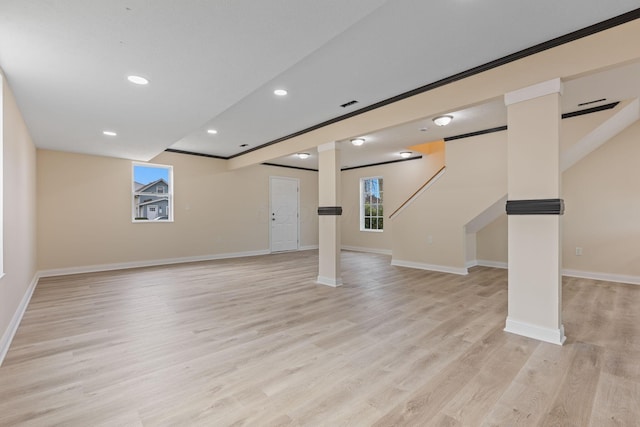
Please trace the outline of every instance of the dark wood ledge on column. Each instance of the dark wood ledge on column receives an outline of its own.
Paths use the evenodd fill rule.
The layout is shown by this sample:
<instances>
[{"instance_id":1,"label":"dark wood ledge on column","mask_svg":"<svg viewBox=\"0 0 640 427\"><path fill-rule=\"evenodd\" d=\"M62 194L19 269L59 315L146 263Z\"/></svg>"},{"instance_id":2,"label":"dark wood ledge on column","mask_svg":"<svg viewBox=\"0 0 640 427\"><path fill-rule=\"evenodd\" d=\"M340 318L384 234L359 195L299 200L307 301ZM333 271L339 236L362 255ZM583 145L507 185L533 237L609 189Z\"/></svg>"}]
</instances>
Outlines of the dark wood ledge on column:
<instances>
[{"instance_id":1,"label":"dark wood ledge on column","mask_svg":"<svg viewBox=\"0 0 640 427\"><path fill-rule=\"evenodd\" d=\"M327 206L323 207L318 207L318 215L342 215L342 207L338 206Z\"/></svg>"},{"instance_id":2,"label":"dark wood ledge on column","mask_svg":"<svg viewBox=\"0 0 640 427\"><path fill-rule=\"evenodd\" d=\"M507 215L564 215L564 199L535 199L533 200L508 200L506 204L506 211Z\"/></svg>"}]
</instances>

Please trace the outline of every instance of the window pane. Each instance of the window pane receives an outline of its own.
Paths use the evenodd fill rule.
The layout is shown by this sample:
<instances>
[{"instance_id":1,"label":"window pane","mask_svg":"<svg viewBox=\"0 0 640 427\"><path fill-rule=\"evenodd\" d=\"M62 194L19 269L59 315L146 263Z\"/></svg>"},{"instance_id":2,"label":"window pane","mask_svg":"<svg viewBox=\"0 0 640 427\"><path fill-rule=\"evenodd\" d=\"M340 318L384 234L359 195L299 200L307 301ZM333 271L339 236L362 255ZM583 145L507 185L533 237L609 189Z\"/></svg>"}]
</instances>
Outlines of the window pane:
<instances>
[{"instance_id":1,"label":"window pane","mask_svg":"<svg viewBox=\"0 0 640 427\"><path fill-rule=\"evenodd\" d=\"M382 230L383 220L382 222L383 210L383 178L375 177L373 178L362 178L360 181L360 187L361 191L360 196L361 203L360 210L361 215L360 222L362 230Z\"/></svg>"},{"instance_id":2,"label":"window pane","mask_svg":"<svg viewBox=\"0 0 640 427\"><path fill-rule=\"evenodd\" d=\"M133 217L134 221L167 221L173 219L169 217L170 208L172 201L172 166L144 164L139 164L133 163Z\"/></svg>"}]
</instances>

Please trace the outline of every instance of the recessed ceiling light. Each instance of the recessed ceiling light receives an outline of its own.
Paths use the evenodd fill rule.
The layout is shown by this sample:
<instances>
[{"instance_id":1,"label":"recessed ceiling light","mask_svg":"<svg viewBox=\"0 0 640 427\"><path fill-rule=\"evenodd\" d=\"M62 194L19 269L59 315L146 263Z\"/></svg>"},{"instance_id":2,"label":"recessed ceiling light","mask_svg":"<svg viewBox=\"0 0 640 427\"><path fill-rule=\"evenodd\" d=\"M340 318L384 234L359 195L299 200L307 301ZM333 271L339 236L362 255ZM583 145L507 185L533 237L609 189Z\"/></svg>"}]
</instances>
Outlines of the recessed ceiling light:
<instances>
[{"instance_id":1,"label":"recessed ceiling light","mask_svg":"<svg viewBox=\"0 0 640 427\"><path fill-rule=\"evenodd\" d=\"M364 144L365 140L364 138L353 138L355 139L351 139L351 143L355 146L360 146Z\"/></svg>"},{"instance_id":2,"label":"recessed ceiling light","mask_svg":"<svg viewBox=\"0 0 640 427\"><path fill-rule=\"evenodd\" d=\"M404 151L406 152L400 152L399 155L403 158L409 158L412 154L412 152L408 151Z\"/></svg>"},{"instance_id":3,"label":"recessed ceiling light","mask_svg":"<svg viewBox=\"0 0 640 427\"><path fill-rule=\"evenodd\" d=\"M439 116L434 118L433 121L437 126L445 126L449 124L452 120L454 118L450 115L442 115L444 116Z\"/></svg>"},{"instance_id":4,"label":"recessed ceiling light","mask_svg":"<svg viewBox=\"0 0 640 427\"><path fill-rule=\"evenodd\" d=\"M308 153L297 153L297 156L301 159L306 159L311 155Z\"/></svg>"},{"instance_id":5,"label":"recessed ceiling light","mask_svg":"<svg viewBox=\"0 0 640 427\"><path fill-rule=\"evenodd\" d=\"M105 130L104 132L103 130L103 134L107 136L117 136L117 133L113 131L109 131Z\"/></svg>"},{"instance_id":6,"label":"recessed ceiling light","mask_svg":"<svg viewBox=\"0 0 640 427\"><path fill-rule=\"evenodd\" d=\"M286 90L282 89L276 89L275 91L274 89L274 94L278 96L284 96L288 94L288 92Z\"/></svg>"},{"instance_id":7,"label":"recessed ceiling light","mask_svg":"<svg viewBox=\"0 0 640 427\"><path fill-rule=\"evenodd\" d=\"M129 75L128 77L127 75L127 80L132 83L139 85L147 85L150 81L146 78L141 76L133 75Z\"/></svg>"},{"instance_id":8,"label":"recessed ceiling light","mask_svg":"<svg viewBox=\"0 0 640 427\"><path fill-rule=\"evenodd\" d=\"M208 128L207 133L212 134L216 134L219 132L215 129L209 129Z\"/></svg>"}]
</instances>

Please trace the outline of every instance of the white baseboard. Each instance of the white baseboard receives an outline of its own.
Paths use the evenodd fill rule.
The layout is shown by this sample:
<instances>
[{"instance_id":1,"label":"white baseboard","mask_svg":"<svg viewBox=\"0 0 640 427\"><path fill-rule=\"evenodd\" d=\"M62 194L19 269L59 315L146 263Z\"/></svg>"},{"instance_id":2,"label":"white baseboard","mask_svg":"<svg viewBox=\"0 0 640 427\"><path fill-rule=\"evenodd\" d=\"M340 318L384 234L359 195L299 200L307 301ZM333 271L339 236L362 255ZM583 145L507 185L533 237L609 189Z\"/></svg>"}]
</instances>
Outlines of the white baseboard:
<instances>
[{"instance_id":1,"label":"white baseboard","mask_svg":"<svg viewBox=\"0 0 640 427\"><path fill-rule=\"evenodd\" d=\"M318 276L316 282L318 284L334 287L338 287L342 285L343 283L341 278L334 279L332 278L322 276Z\"/></svg>"},{"instance_id":2,"label":"white baseboard","mask_svg":"<svg viewBox=\"0 0 640 427\"><path fill-rule=\"evenodd\" d=\"M319 249L319 245L315 244L317 245L312 245L300 246L299 249L301 251L311 250L315 250Z\"/></svg>"},{"instance_id":3,"label":"white baseboard","mask_svg":"<svg viewBox=\"0 0 640 427\"><path fill-rule=\"evenodd\" d=\"M392 258L391 265L396 266L412 268L440 272L455 274L460 275L467 275L468 273L467 268L461 268L446 266L421 263L411 261L407 261L395 259Z\"/></svg>"},{"instance_id":4,"label":"white baseboard","mask_svg":"<svg viewBox=\"0 0 640 427\"><path fill-rule=\"evenodd\" d=\"M466 261L465 266L466 269L473 267L478 266L478 260L468 260L470 261Z\"/></svg>"},{"instance_id":5,"label":"white baseboard","mask_svg":"<svg viewBox=\"0 0 640 427\"><path fill-rule=\"evenodd\" d=\"M37 284L40 277L38 273L36 273L33 278L26 291L9 324L0 341L0 366L1 366L8 351L12 341L23 317Z\"/></svg>"},{"instance_id":6,"label":"white baseboard","mask_svg":"<svg viewBox=\"0 0 640 427\"><path fill-rule=\"evenodd\" d=\"M562 276L573 277L612 282L637 285L640 285L640 276L623 275L608 273L602 273L569 269L562 269ZM483 260L475 260L467 263L467 267L472 267L470 264L475 262L475 265L503 269L508 269L508 263L506 262Z\"/></svg>"},{"instance_id":7,"label":"white baseboard","mask_svg":"<svg viewBox=\"0 0 640 427\"><path fill-rule=\"evenodd\" d=\"M495 261L485 260L477 260L477 265L480 266L496 268L504 269L508 269L508 263L506 262Z\"/></svg>"},{"instance_id":8,"label":"white baseboard","mask_svg":"<svg viewBox=\"0 0 640 427\"><path fill-rule=\"evenodd\" d=\"M551 329L507 318L506 321L506 325L504 331L554 344L562 346L566 339L563 325L561 325L559 329Z\"/></svg>"},{"instance_id":9,"label":"white baseboard","mask_svg":"<svg viewBox=\"0 0 640 427\"><path fill-rule=\"evenodd\" d=\"M39 277L49 277L73 274L87 273L138 268L184 263L215 260L264 255L270 254L270 250L260 250L256 251L251 251L232 253L177 258L139 261L120 263L106 264L77 267L43 270L39 272Z\"/></svg>"},{"instance_id":10,"label":"white baseboard","mask_svg":"<svg viewBox=\"0 0 640 427\"><path fill-rule=\"evenodd\" d=\"M640 277L638 276L620 275L616 274L591 272L576 270L566 269L562 269L562 275L565 276L597 280L622 283L629 284L640 285Z\"/></svg>"},{"instance_id":11,"label":"white baseboard","mask_svg":"<svg viewBox=\"0 0 640 427\"><path fill-rule=\"evenodd\" d=\"M388 249L373 248L363 247L344 245L342 245L340 249L344 250L371 253L387 255L392 255L392 251Z\"/></svg>"}]
</instances>

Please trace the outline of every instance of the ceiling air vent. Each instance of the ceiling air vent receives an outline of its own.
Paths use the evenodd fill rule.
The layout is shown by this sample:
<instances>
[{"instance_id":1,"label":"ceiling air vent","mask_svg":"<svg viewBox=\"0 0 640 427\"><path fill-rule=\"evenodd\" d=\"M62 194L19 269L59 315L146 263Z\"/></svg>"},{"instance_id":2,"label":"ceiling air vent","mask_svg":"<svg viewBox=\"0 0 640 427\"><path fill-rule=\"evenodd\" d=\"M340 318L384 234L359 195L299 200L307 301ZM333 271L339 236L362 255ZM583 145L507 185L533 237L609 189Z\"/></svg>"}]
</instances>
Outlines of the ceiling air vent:
<instances>
[{"instance_id":1,"label":"ceiling air vent","mask_svg":"<svg viewBox=\"0 0 640 427\"><path fill-rule=\"evenodd\" d=\"M359 102L356 100L352 100L350 101L340 105L343 108L345 108L353 105Z\"/></svg>"},{"instance_id":2,"label":"ceiling air vent","mask_svg":"<svg viewBox=\"0 0 640 427\"><path fill-rule=\"evenodd\" d=\"M587 105L604 101L606 101L606 98L602 98L602 99L595 100L582 103L580 103L579 102L578 107Z\"/></svg>"}]
</instances>

